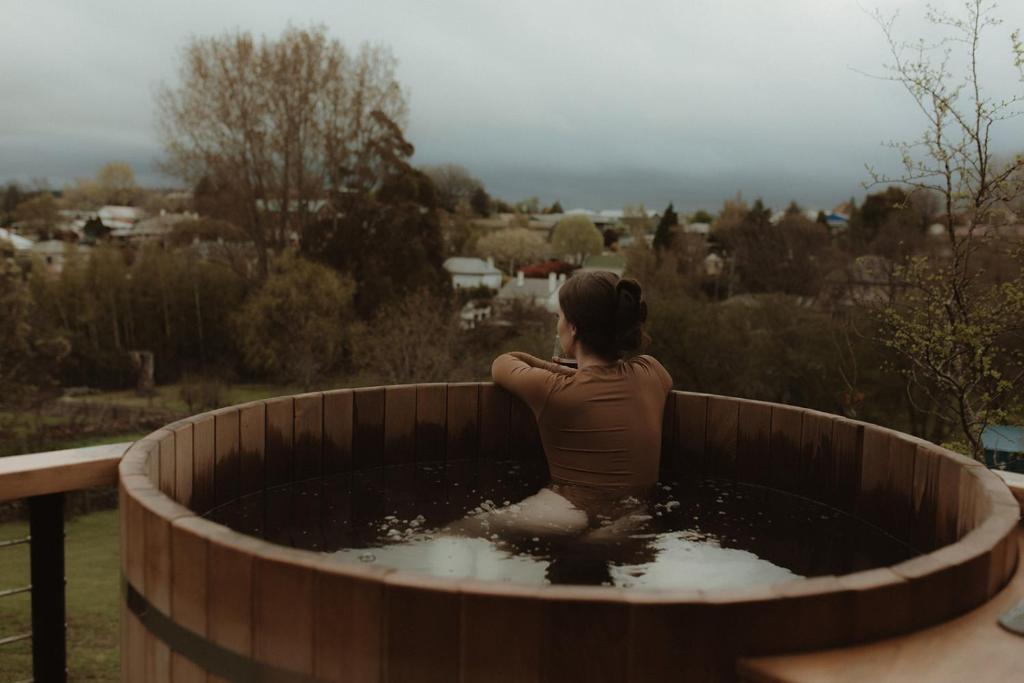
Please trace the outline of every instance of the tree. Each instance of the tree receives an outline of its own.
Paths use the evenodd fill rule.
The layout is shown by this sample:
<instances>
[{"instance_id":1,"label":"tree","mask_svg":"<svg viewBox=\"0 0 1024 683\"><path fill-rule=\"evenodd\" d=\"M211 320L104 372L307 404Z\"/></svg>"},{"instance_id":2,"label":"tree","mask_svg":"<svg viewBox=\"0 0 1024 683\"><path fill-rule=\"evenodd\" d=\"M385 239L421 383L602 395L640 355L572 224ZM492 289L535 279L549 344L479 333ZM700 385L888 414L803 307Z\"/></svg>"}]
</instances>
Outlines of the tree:
<instances>
[{"instance_id":1,"label":"tree","mask_svg":"<svg viewBox=\"0 0 1024 683\"><path fill-rule=\"evenodd\" d=\"M476 253L483 257L493 257L497 264L507 264L507 272L513 274L519 265L533 262L541 258L545 255L547 245L543 239L534 232L526 228L504 228L479 238L476 244Z\"/></svg>"},{"instance_id":2,"label":"tree","mask_svg":"<svg viewBox=\"0 0 1024 683\"><path fill-rule=\"evenodd\" d=\"M580 265L587 255L600 254L603 248L603 236L590 219L582 215L571 215L557 222L552 237L552 247L556 254L568 256L569 260Z\"/></svg>"},{"instance_id":3,"label":"tree","mask_svg":"<svg viewBox=\"0 0 1024 683\"><path fill-rule=\"evenodd\" d=\"M481 181L470 174L466 168L460 165L451 163L421 167L422 171L433 183L436 190L438 205L450 213L455 213L461 203L469 205L476 191L484 189Z\"/></svg>"},{"instance_id":4,"label":"tree","mask_svg":"<svg viewBox=\"0 0 1024 683\"><path fill-rule=\"evenodd\" d=\"M41 239L51 239L59 221L59 207L53 195L49 192L41 192L17 205L14 216L16 221L23 224L25 228L36 234Z\"/></svg>"},{"instance_id":5,"label":"tree","mask_svg":"<svg viewBox=\"0 0 1024 683\"><path fill-rule=\"evenodd\" d=\"M989 144L1005 120L1018 116L1023 94L991 96L981 78L979 54L986 32L1000 23L993 13L995 5L982 0L968 0L962 16L953 16L931 9L926 16L932 26L947 33L938 40L908 44L896 38L893 18L874 13L892 54L885 78L904 87L926 119L926 130L918 140L893 144L902 156L904 172L895 179L871 170L875 183L896 183L913 191L933 192L941 198L941 220L946 232L946 256L918 256L896 271L907 294L872 310L880 324L879 341L905 360L908 385L928 396L931 411L957 433L963 448L977 459L983 459L981 434L987 425L1001 418L1019 397L1018 388L1024 376L1024 356L1018 338L1024 323L1024 273L1019 271L1009 280L995 285L982 279L974 260L999 209L1024 195L1024 156L998 160ZM1015 30L1011 36L1012 59L1024 79L1024 49ZM952 57L954 49L962 52L963 72L955 76Z\"/></svg>"},{"instance_id":6,"label":"tree","mask_svg":"<svg viewBox=\"0 0 1024 683\"><path fill-rule=\"evenodd\" d=\"M57 386L58 363L65 357L70 349L66 338L50 326L40 316L21 271L12 261L0 258L0 318L4 321L0 328L0 407L22 408L37 401L40 397L50 397Z\"/></svg>"},{"instance_id":7,"label":"tree","mask_svg":"<svg viewBox=\"0 0 1024 683\"><path fill-rule=\"evenodd\" d=\"M2 201L0 204L0 225L5 225L13 220L13 215L16 208L25 198L23 190L17 182L8 182L4 189Z\"/></svg>"},{"instance_id":8,"label":"tree","mask_svg":"<svg viewBox=\"0 0 1024 683\"><path fill-rule=\"evenodd\" d=\"M391 384L447 381L458 358L457 345L459 336L458 317L449 300L422 288L386 306L368 323L360 325L353 336L353 365L366 378Z\"/></svg>"},{"instance_id":9,"label":"tree","mask_svg":"<svg viewBox=\"0 0 1024 683\"><path fill-rule=\"evenodd\" d=\"M714 221L714 217L709 213L702 209L694 213L691 217L690 222L693 223L701 223L710 224Z\"/></svg>"},{"instance_id":10,"label":"tree","mask_svg":"<svg viewBox=\"0 0 1024 683\"><path fill-rule=\"evenodd\" d=\"M475 189L470 197L469 202L470 207L476 216L489 217L491 213L491 205L492 201L490 196L482 186Z\"/></svg>"},{"instance_id":11,"label":"tree","mask_svg":"<svg viewBox=\"0 0 1024 683\"><path fill-rule=\"evenodd\" d=\"M548 209L545 213L552 214L560 214L564 213L564 209L560 203L557 199Z\"/></svg>"},{"instance_id":12,"label":"tree","mask_svg":"<svg viewBox=\"0 0 1024 683\"><path fill-rule=\"evenodd\" d=\"M140 198L140 190L136 184L133 170L130 164L123 162L109 162L100 168L96 175L96 182L104 204L126 205L134 204Z\"/></svg>"},{"instance_id":13,"label":"tree","mask_svg":"<svg viewBox=\"0 0 1024 683\"><path fill-rule=\"evenodd\" d=\"M408 163L415 149L405 138L399 126L382 112L373 112L374 125L381 131L359 163L340 178L343 189L332 196L333 215L310 225L304 230L301 248L304 253L350 275L357 284L355 303L360 316L367 318L376 313L380 306L403 297L420 288L440 291L450 286L449 277L442 267L444 244L433 184L428 177Z\"/></svg>"},{"instance_id":14,"label":"tree","mask_svg":"<svg viewBox=\"0 0 1024 683\"><path fill-rule=\"evenodd\" d=\"M267 250L282 250L292 235L314 220L315 200L345 191L345 181L354 168L365 166L378 139L392 134L384 121L400 125L406 112L405 99L394 75L395 60L386 48L364 46L353 56L338 40L329 38L323 25L305 29L287 28L279 39L257 39L245 32L191 40L183 50L178 85L162 87L157 98L158 117L166 153L165 170L194 186L205 181L205 189L222 197L232 214L215 216L245 227L256 248L262 275L268 272Z\"/></svg>"},{"instance_id":15,"label":"tree","mask_svg":"<svg viewBox=\"0 0 1024 683\"><path fill-rule=\"evenodd\" d=\"M535 214L540 212L540 206L539 199L534 196L522 200L516 203L515 210L520 213L527 214Z\"/></svg>"},{"instance_id":16,"label":"tree","mask_svg":"<svg viewBox=\"0 0 1024 683\"><path fill-rule=\"evenodd\" d=\"M290 254L285 254L275 260L272 271L260 288L249 297L233 319L242 356L249 367L284 381L296 383L308 389L318 380L323 381L326 374L337 370L343 361L353 316L352 304L355 287L352 281L327 267Z\"/></svg>"},{"instance_id":17,"label":"tree","mask_svg":"<svg viewBox=\"0 0 1024 683\"><path fill-rule=\"evenodd\" d=\"M672 203L670 203L661 217L658 224L655 234L653 244L656 251L661 251L670 247L672 242L672 236L671 229L679 224L679 220Z\"/></svg>"}]
</instances>

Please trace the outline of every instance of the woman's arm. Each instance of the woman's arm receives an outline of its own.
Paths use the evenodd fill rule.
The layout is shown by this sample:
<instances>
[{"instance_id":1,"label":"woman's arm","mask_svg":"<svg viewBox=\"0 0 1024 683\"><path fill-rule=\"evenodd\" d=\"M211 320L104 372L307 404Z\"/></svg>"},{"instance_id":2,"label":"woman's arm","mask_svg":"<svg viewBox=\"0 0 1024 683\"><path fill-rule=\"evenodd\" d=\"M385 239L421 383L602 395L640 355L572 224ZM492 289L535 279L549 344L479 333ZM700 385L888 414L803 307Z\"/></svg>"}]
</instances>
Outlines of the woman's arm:
<instances>
[{"instance_id":1,"label":"woman's arm","mask_svg":"<svg viewBox=\"0 0 1024 683\"><path fill-rule=\"evenodd\" d=\"M499 356L492 363L492 377L495 383L514 394L528 404L535 415L539 416L552 390L566 376L574 373L568 368L561 368L570 372L549 370L545 366L562 367L552 363L547 363L528 354L516 353L507 353ZM532 365L535 361L539 365Z\"/></svg>"},{"instance_id":2,"label":"woman's arm","mask_svg":"<svg viewBox=\"0 0 1024 683\"><path fill-rule=\"evenodd\" d=\"M553 362L548 362L524 352L509 352L509 355L528 364L532 367L539 368L552 372L565 375L573 375L577 372L577 368L573 368Z\"/></svg>"}]
</instances>

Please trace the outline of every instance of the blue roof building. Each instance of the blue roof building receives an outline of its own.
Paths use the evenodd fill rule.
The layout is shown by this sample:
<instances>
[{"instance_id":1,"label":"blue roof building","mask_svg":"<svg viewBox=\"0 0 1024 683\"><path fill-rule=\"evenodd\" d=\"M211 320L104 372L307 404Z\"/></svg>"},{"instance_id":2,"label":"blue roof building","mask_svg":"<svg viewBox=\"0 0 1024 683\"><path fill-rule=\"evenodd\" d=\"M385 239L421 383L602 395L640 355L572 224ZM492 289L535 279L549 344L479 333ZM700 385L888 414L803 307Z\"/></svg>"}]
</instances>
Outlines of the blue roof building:
<instances>
[{"instance_id":1,"label":"blue roof building","mask_svg":"<svg viewBox=\"0 0 1024 683\"><path fill-rule=\"evenodd\" d=\"M985 451L986 463L989 467L1024 473L1024 427L1020 426L1000 425L989 425L982 433L982 444Z\"/></svg>"}]
</instances>

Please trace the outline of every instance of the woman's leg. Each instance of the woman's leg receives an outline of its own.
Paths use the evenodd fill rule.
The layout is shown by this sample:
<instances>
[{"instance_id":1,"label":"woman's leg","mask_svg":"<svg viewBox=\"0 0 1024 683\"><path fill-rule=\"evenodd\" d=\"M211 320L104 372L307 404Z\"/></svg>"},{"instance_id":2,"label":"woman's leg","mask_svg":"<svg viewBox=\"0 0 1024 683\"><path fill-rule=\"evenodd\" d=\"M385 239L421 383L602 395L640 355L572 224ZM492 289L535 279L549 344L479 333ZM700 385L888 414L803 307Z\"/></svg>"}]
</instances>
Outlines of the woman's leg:
<instances>
[{"instance_id":1,"label":"woman's leg","mask_svg":"<svg viewBox=\"0 0 1024 683\"><path fill-rule=\"evenodd\" d=\"M567 499L545 487L537 493L519 502L491 511L477 514L452 523L443 530L473 536L487 536L491 534L556 535L575 535L586 529L588 525L587 514L573 506Z\"/></svg>"}]
</instances>

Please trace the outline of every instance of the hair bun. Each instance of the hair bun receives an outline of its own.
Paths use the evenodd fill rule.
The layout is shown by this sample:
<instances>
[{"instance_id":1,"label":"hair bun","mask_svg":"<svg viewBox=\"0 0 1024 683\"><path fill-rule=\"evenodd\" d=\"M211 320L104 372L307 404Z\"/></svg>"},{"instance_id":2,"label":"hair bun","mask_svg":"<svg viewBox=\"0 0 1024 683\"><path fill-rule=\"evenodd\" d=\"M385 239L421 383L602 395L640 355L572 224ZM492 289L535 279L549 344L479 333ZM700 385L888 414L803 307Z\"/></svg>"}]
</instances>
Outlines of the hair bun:
<instances>
[{"instance_id":1,"label":"hair bun","mask_svg":"<svg viewBox=\"0 0 1024 683\"><path fill-rule=\"evenodd\" d=\"M616 321L627 326L644 322L647 316L647 305L643 298L641 286L636 280L629 278L619 279L616 285Z\"/></svg>"}]
</instances>

